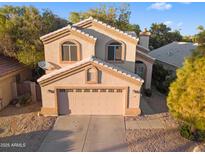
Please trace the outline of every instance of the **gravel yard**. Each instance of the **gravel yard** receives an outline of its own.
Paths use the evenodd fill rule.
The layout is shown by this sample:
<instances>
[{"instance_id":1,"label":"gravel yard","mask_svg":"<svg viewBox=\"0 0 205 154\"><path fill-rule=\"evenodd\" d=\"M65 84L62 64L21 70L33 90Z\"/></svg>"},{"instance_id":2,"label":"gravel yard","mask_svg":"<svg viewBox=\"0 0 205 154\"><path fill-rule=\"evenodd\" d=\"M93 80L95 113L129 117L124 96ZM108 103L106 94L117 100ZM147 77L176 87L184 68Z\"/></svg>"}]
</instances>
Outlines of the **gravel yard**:
<instances>
[{"instance_id":1,"label":"gravel yard","mask_svg":"<svg viewBox=\"0 0 205 154\"><path fill-rule=\"evenodd\" d=\"M197 144L196 142L192 142L180 136L178 129L178 125L176 121L172 118L168 112L168 109L166 103L166 96L160 93L154 88L152 90L152 96L150 97L143 96L144 100L147 105L144 109L144 113L150 113L146 111L148 107L149 109L150 107L153 112L154 113L146 115L147 114L145 114L141 116L133 118L126 118L126 122L131 120L132 124L136 124L135 125L134 129L127 129L126 134L128 145L128 150L134 152L167 152L171 152L192 151L193 149ZM161 126L159 127L161 128L152 128L148 127L151 126L156 123L156 120L160 121ZM139 126L137 125L142 125L140 124L144 124L144 126Z\"/></svg>"},{"instance_id":2,"label":"gravel yard","mask_svg":"<svg viewBox=\"0 0 205 154\"><path fill-rule=\"evenodd\" d=\"M38 111L40 111L40 103L36 103L24 107L20 107L18 108L13 106L9 106L4 109L0 112L0 151L37 151L42 142L44 138L47 134L49 130L53 127L56 117L48 117L38 116Z\"/></svg>"},{"instance_id":3,"label":"gravel yard","mask_svg":"<svg viewBox=\"0 0 205 154\"><path fill-rule=\"evenodd\" d=\"M127 131L127 139L129 146L129 151L144 152L175 152L192 151L196 143L189 141L181 137L177 129L140 129L138 130L132 130Z\"/></svg>"},{"instance_id":4,"label":"gravel yard","mask_svg":"<svg viewBox=\"0 0 205 154\"><path fill-rule=\"evenodd\" d=\"M138 129L128 130L126 131L128 146L128 150L134 152L134 151L139 152L175 152L192 151L195 146L198 143L190 141L180 136L179 132L177 128L177 123L172 119L168 113L164 113L162 114L158 114L146 116L137 117L137 118L133 120L149 120L158 118L162 120L162 121L166 127L165 128L157 129Z\"/></svg>"}]
</instances>

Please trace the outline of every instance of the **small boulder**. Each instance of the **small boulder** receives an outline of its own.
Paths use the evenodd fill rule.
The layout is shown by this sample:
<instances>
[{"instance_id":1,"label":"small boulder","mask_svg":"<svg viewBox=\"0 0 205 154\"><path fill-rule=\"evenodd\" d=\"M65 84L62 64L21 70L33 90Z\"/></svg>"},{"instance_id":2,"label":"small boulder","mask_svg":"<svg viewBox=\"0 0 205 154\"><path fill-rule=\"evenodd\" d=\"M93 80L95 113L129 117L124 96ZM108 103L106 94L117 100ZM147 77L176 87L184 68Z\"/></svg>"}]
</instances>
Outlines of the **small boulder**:
<instances>
[{"instance_id":1,"label":"small boulder","mask_svg":"<svg viewBox=\"0 0 205 154\"><path fill-rule=\"evenodd\" d=\"M193 152L205 152L205 144L199 144L201 145L196 145L198 146L194 147Z\"/></svg>"}]
</instances>

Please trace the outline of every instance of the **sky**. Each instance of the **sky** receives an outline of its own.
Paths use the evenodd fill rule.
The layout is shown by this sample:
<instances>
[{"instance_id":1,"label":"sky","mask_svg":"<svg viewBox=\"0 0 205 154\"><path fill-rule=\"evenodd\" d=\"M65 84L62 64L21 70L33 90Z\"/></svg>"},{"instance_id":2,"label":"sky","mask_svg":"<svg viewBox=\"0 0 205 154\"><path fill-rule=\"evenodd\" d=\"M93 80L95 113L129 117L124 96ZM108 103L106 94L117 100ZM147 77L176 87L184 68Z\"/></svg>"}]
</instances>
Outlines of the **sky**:
<instances>
[{"instance_id":1,"label":"sky","mask_svg":"<svg viewBox=\"0 0 205 154\"><path fill-rule=\"evenodd\" d=\"M148 28L148 30L152 23L164 23L170 27L174 30L179 30L184 35L193 35L197 33L197 26L201 25L205 26L205 22L204 18L205 12L205 2L196 3L192 2L193 3L179 2L175 3L167 2L129 2L131 13L130 22L133 24L139 24L141 29ZM49 9L53 11L57 15L63 18L68 19L69 13L74 11L79 12L83 12L91 8L99 7L103 5L118 7L122 4L119 2L114 3L114 2L105 3L101 2L75 2L77 3L71 2L9 2L0 2L0 7L6 5L21 6L25 5L26 7L31 5L41 10L45 9Z\"/></svg>"}]
</instances>

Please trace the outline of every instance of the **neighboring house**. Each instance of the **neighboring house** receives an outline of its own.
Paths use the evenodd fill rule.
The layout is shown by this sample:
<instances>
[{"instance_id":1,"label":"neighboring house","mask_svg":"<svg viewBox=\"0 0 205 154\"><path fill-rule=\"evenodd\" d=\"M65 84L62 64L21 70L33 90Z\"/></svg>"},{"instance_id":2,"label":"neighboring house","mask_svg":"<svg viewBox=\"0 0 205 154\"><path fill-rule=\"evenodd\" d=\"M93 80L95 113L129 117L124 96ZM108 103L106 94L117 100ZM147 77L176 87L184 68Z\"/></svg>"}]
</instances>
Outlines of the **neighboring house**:
<instances>
[{"instance_id":1,"label":"neighboring house","mask_svg":"<svg viewBox=\"0 0 205 154\"><path fill-rule=\"evenodd\" d=\"M147 53L149 52L148 46L150 33L146 31L141 33L140 37L140 41L133 32L126 33L91 17L71 26L70 25L41 37L44 45L45 57L45 61L49 64L45 75L38 79L38 81L41 87L42 97L42 108L41 113L45 115L75 114L94 115L138 115L141 111L139 107L140 103L141 92L142 84L146 89L150 89L151 84L152 66L154 62L154 58L150 57Z\"/></svg>"},{"instance_id":2,"label":"neighboring house","mask_svg":"<svg viewBox=\"0 0 205 154\"><path fill-rule=\"evenodd\" d=\"M25 65L21 64L17 61L11 58L10 58L0 55L0 109L1 109L7 106L11 100L17 96L17 84L25 80L30 79L31 75L31 72Z\"/></svg>"},{"instance_id":3,"label":"neighboring house","mask_svg":"<svg viewBox=\"0 0 205 154\"><path fill-rule=\"evenodd\" d=\"M156 58L156 62L162 64L165 69L174 71L174 73L176 69L182 67L183 63L185 58L191 55L194 50L197 46L198 45L193 43L187 42L173 42L171 43L154 50L149 53L149 55L155 58Z\"/></svg>"}]
</instances>

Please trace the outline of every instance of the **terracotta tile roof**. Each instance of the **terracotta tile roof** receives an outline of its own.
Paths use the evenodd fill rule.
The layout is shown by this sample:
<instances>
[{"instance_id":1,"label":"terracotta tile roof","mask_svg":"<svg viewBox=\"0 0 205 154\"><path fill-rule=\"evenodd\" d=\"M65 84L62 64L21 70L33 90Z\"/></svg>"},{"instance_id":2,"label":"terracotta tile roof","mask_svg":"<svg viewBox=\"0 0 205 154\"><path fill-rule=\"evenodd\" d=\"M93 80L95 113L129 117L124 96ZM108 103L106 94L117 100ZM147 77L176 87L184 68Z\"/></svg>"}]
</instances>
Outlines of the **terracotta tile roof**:
<instances>
[{"instance_id":1,"label":"terracotta tile roof","mask_svg":"<svg viewBox=\"0 0 205 154\"><path fill-rule=\"evenodd\" d=\"M123 34L123 35L128 37L136 41L139 41L139 38L136 37L136 35L134 35L130 32L125 32L109 25L105 23L103 23L103 22L93 18L94 17L90 17L77 23L72 25L68 25L62 28L55 31L49 33L40 37L41 40L44 41L45 41L57 35L69 30L72 30L82 34L83 35L84 35L96 41L97 40L97 36L92 32L91 32L88 30L87 32L86 29L80 29L78 26L83 23L91 21L98 23L102 25L119 33Z\"/></svg>"},{"instance_id":2,"label":"terracotta tile roof","mask_svg":"<svg viewBox=\"0 0 205 154\"><path fill-rule=\"evenodd\" d=\"M87 58L73 64L69 65L57 70L55 70L43 76L36 81L40 82L42 81L50 78L64 72L76 67L84 64L88 62L93 62L97 64L107 68L121 74L136 80L141 82L142 83L145 81L139 76L138 75L128 71L124 69L113 64L108 63L98 58L92 56L92 57Z\"/></svg>"},{"instance_id":3,"label":"terracotta tile roof","mask_svg":"<svg viewBox=\"0 0 205 154\"><path fill-rule=\"evenodd\" d=\"M9 74L9 73L17 71L25 68L25 65L19 63L18 61L11 58L0 55L0 77L2 77Z\"/></svg>"},{"instance_id":4,"label":"terracotta tile roof","mask_svg":"<svg viewBox=\"0 0 205 154\"><path fill-rule=\"evenodd\" d=\"M93 21L102 25L117 32L129 37L129 38L133 39L137 41L140 40L135 36L131 35L129 32L125 32L121 30L107 24L103 22L93 18L94 17L90 17L86 19L79 22L73 25L76 26L77 26L85 22L92 21Z\"/></svg>"},{"instance_id":5,"label":"terracotta tile roof","mask_svg":"<svg viewBox=\"0 0 205 154\"><path fill-rule=\"evenodd\" d=\"M96 40L98 39L93 36L89 34L84 32L84 31L79 30L81 29L77 29L77 28L70 25L69 25L67 26L66 26L53 32L51 32L45 35L40 37L40 38L42 41L46 39L49 39L49 37L52 37L64 31L68 30L72 30L82 34L83 35L84 35L94 40Z\"/></svg>"}]
</instances>

